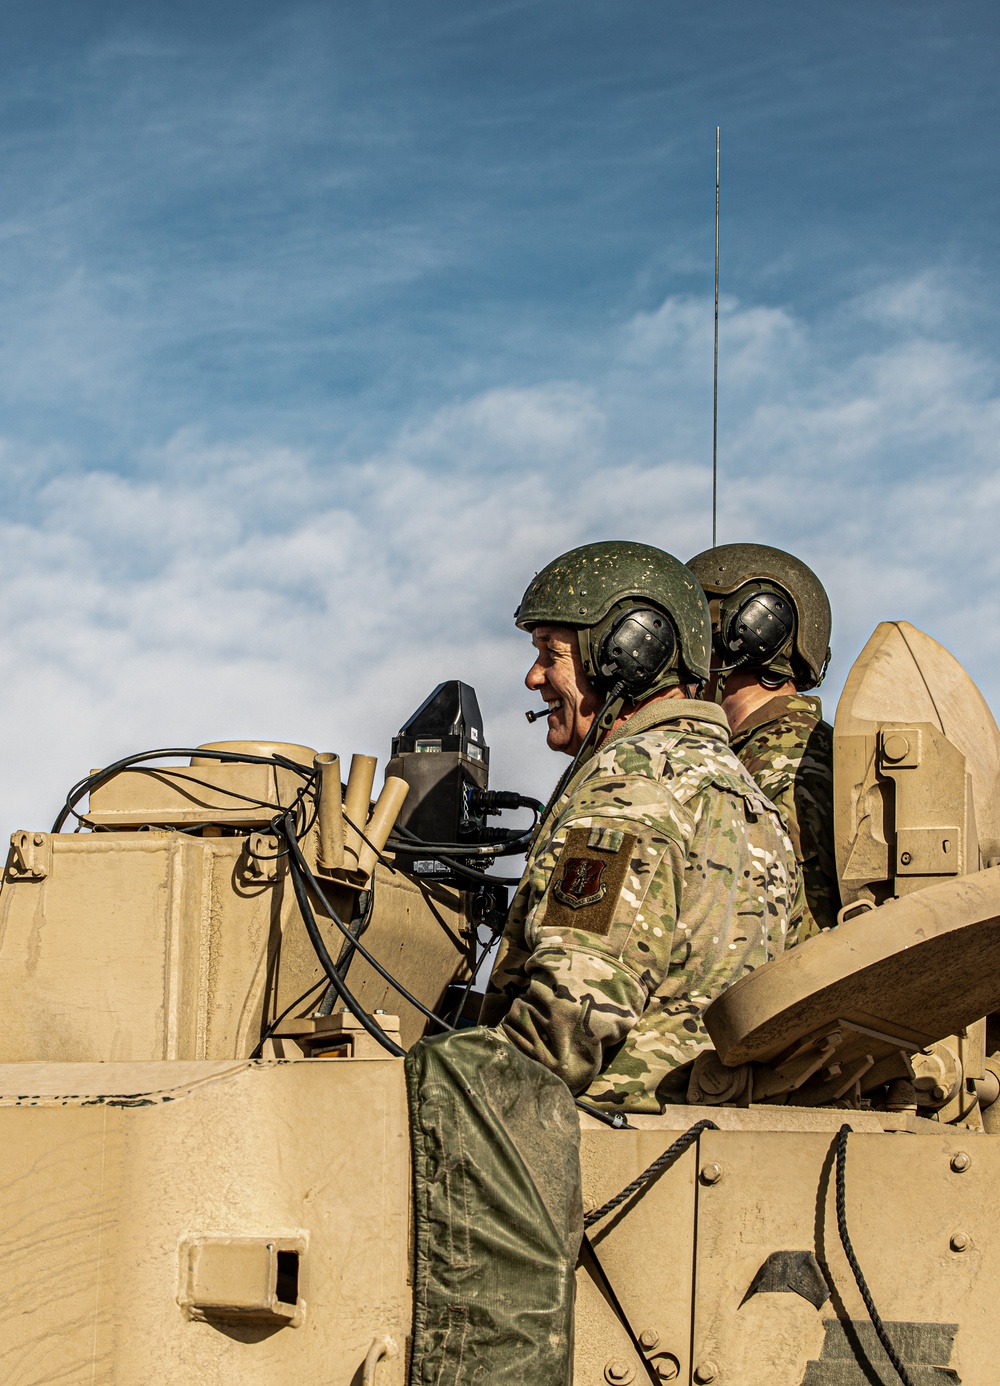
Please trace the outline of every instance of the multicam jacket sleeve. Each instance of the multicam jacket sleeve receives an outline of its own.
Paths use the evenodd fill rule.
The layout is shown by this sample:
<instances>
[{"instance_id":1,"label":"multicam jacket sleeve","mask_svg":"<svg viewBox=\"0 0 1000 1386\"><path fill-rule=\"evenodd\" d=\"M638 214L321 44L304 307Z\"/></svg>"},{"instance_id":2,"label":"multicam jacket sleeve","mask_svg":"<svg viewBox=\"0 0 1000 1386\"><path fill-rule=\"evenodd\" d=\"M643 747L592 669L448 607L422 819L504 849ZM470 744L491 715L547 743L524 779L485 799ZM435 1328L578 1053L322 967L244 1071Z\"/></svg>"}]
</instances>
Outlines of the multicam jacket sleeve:
<instances>
[{"instance_id":1,"label":"multicam jacket sleeve","mask_svg":"<svg viewBox=\"0 0 1000 1386\"><path fill-rule=\"evenodd\" d=\"M791 853L775 813L731 754L723 730L695 721L658 728L618 742L596 756L585 779L554 810L530 858L513 904L484 1010L484 1023L500 1023L513 1043L560 1075L572 1090L605 1104L655 1112L677 1097L672 1085L676 1070L710 1042L699 1018L708 1001L731 983L781 950L798 885Z\"/></svg>"}]
</instances>

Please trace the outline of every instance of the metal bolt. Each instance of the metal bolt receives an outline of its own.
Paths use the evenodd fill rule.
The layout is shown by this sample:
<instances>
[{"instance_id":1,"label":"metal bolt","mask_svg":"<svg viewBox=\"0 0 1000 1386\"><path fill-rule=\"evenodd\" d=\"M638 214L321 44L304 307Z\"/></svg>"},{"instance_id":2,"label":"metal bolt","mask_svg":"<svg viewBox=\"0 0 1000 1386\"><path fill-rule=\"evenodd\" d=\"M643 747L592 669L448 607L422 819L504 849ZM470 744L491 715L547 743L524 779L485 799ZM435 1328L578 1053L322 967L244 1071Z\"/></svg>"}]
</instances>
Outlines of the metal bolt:
<instances>
[{"instance_id":1,"label":"metal bolt","mask_svg":"<svg viewBox=\"0 0 1000 1386\"><path fill-rule=\"evenodd\" d=\"M905 866L911 864L912 854L904 850L900 855L901 864Z\"/></svg>"},{"instance_id":2,"label":"metal bolt","mask_svg":"<svg viewBox=\"0 0 1000 1386\"><path fill-rule=\"evenodd\" d=\"M968 1153L960 1151L954 1154L951 1160L950 1166L953 1172L960 1173L964 1173L971 1167L972 1161Z\"/></svg>"},{"instance_id":3,"label":"metal bolt","mask_svg":"<svg viewBox=\"0 0 1000 1386\"><path fill-rule=\"evenodd\" d=\"M947 1097L948 1089L940 1084L935 1084L932 1090L932 1096L934 1100L941 1101Z\"/></svg>"},{"instance_id":4,"label":"metal bolt","mask_svg":"<svg viewBox=\"0 0 1000 1386\"><path fill-rule=\"evenodd\" d=\"M971 1237L967 1234L963 1232L955 1232L950 1239L950 1246L953 1251L960 1253L966 1251L971 1245Z\"/></svg>"},{"instance_id":5,"label":"metal bolt","mask_svg":"<svg viewBox=\"0 0 1000 1386\"><path fill-rule=\"evenodd\" d=\"M718 1375L718 1369L715 1363L709 1360L706 1360L696 1366L694 1373L694 1380L701 1386L706 1386L706 1384L714 1381Z\"/></svg>"},{"instance_id":6,"label":"metal bolt","mask_svg":"<svg viewBox=\"0 0 1000 1386\"><path fill-rule=\"evenodd\" d=\"M644 1329L639 1336L639 1341L642 1347L647 1351L655 1348L658 1344L660 1340L659 1334L653 1329Z\"/></svg>"},{"instance_id":7,"label":"metal bolt","mask_svg":"<svg viewBox=\"0 0 1000 1386\"><path fill-rule=\"evenodd\" d=\"M617 1386L629 1383L634 1379L635 1373L634 1368L627 1362L621 1359L615 1359L610 1361L605 1365L604 1374L607 1381Z\"/></svg>"},{"instance_id":8,"label":"metal bolt","mask_svg":"<svg viewBox=\"0 0 1000 1386\"><path fill-rule=\"evenodd\" d=\"M722 1166L719 1163L713 1162L703 1166L700 1172L700 1176L703 1183L710 1184L716 1183L722 1178L723 1172Z\"/></svg>"},{"instance_id":9,"label":"metal bolt","mask_svg":"<svg viewBox=\"0 0 1000 1386\"><path fill-rule=\"evenodd\" d=\"M898 762L902 760L909 754L910 748L907 739L903 736L897 733L886 737L883 743L883 752L884 758L892 762Z\"/></svg>"},{"instance_id":10,"label":"metal bolt","mask_svg":"<svg viewBox=\"0 0 1000 1386\"><path fill-rule=\"evenodd\" d=\"M680 1366L678 1359L671 1354L667 1353L655 1360L654 1367L655 1373L660 1381L673 1381L679 1376Z\"/></svg>"},{"instance_id":11,"label":"metal bolt","mask_svg":"<svg viewBox=\"0 0 1000 1386\"><path fill-rule=\"evenodd\" d=\"M43 834L39 833L35 833L33 836L34 845L39 846L43 844L44 840Z\"/></svg>"}]
</instances>

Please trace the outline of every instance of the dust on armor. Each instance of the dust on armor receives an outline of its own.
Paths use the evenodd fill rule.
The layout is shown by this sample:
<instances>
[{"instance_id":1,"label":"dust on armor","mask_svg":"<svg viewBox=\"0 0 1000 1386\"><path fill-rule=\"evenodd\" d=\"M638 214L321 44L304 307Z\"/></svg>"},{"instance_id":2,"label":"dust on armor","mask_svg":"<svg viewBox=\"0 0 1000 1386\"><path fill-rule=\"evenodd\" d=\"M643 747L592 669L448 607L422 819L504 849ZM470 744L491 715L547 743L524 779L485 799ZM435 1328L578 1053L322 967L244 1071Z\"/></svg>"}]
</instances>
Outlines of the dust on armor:
<instances>
[{"instance_id":1,"label":"dust on armor","mask_svg":"<svg viewBox=\"0 0 1000 1386\"><path fill-rule=\"evenodd\" d=\"M484 1007L483 1023L498 1024L522 1051L545 1064L594 1104L632 1111L659 1112L669 1103L684 1102L690 1061L711 1043L700 1015L718 993L784 950L788 937L797 935L803 901L792 847L776 812L732 753L723 712L710 703L661 699L640 709L599 748L561 794L533 846L510 913Z\"/></svg>"}]
</instances>

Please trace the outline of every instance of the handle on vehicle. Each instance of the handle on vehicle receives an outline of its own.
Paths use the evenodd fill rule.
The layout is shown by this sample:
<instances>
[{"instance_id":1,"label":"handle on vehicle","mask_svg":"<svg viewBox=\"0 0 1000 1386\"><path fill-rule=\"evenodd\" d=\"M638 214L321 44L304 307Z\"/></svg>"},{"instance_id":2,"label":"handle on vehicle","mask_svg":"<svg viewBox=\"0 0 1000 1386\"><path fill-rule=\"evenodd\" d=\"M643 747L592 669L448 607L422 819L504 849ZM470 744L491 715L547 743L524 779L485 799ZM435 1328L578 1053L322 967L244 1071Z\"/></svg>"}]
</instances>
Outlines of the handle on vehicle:
<instances>
[{"instance_id":1,"label":"handle on vehicle","mask_svg":"<svg viewBox=\"0 0 1000 1386\"><path fill-rule=\"evenodd\" d=\"M391 1359L397 1357L399 1350L398 1345L391 1335L385 1334L374 1340L365 1358L362 1377L362 1386L376 1386L376 1374L378 1362L383 1359Z\"/></svg>"}]
</instances>

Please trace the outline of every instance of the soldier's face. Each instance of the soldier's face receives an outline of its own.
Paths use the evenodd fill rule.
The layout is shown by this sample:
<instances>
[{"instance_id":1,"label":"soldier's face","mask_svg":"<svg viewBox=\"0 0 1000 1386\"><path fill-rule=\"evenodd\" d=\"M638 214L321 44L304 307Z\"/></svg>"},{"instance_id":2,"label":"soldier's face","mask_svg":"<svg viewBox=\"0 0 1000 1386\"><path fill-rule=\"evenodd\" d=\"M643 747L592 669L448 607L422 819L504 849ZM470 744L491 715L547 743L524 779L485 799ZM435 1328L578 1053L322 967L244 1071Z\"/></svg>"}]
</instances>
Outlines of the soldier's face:
<instances>
[{"instance_id":1,"label":"soldier's face","mask_svg":"<svg viewBox=\"0 0 1000 1386\"><path fill-rule=\"evenodd\" d=\"M573 756L583 741L601 707L601 699L585 677L576 634L570 627L554 625L539 625L531 632L536 657L524 681L529 690L538 692L549 707L547 719L547 745L552 749Z\"/></svg>"}]
</instances>

